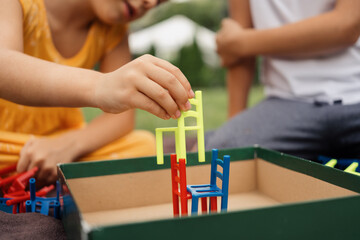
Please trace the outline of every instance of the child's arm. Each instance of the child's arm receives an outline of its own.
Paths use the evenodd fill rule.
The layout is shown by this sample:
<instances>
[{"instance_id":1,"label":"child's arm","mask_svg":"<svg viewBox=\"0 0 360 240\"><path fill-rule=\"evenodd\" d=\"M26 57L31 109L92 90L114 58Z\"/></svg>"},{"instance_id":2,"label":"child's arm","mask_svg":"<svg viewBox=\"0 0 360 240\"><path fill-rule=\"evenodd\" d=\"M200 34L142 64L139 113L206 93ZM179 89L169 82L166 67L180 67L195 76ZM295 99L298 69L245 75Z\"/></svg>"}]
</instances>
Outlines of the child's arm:
<instances>
[{"instance_id":1,"label":"child's arm","mask_svg":"<svg viewBox=\"0 0 360 240\"><path fill-rule=\"evenodd\" d=\"M234 57L240 58L262 54L263 55L274 55L286 57L303 57L316 56L343 48L354 44L360 35L360 1L356 0L338 0L335 7L332 11L301 21L276 28L262 30L244 29L230 20L224 20L221 37L218 43L218 50L225 58L230 59L226 64L230 65L234 63Z\"/></svg>"},{"instance_id":2,"label":"child's arm","mask_svg":"<svg viewBox=\"0 0 360 240\"><path fill-rule=\"evenodd\" d=\"M77 137L79 141L77 145L79 151L77 156L81 156L91 152L111 142L124 136L133 130L135 126L135 111L131 109L120 114L115 114L105 113L95 119L84 129L81 132ZM126 36L119 45L114 50L107 54L101 62L100 71L104 73L108 73L113 71L131 61L131 56L128 44L128 40Z\"/></svg>"},{"instance_id":3,"label":"child's arm","mask_svg":"<svg viewBox=\"0 0 360 240\"><path fill-rule=\"evenodd\" d=\"M234 116L238 113L246 109L249 92L251 85L254 73L255 67L255 57L249 57L228 68L227 75L228 104L228 117L230 118ZM252 24L250 12L249 5L248 1L230 0L229 3L229 9L231 17L240 25L245 28L251 28Z\"/></svg>"},{"instance_id":4,"label":"child's arm","mask_svg":"<svg viewBox=\"0 0 360 240\"><path fill-rule=\"evenodd\" d=\"M193 96L190 84L178 68L163 60L150 56L144 56L132 62L113 72L105 74L90 70L64 66L42 60L23 54L22 21L22 10L18 1L8 0L0 0L0 28L2 32L0 36L0 97L22 104L37 106L98 107L109 112L122 112L129 109L140 108L148 111L166 120L170 116L175 116L179 109L185 109L188 98Z\"/></svg>"},{"instance_id":5,"label":"child's arm","mask_svg":"<svg viewBox=\"0 0 360 240\"><path fill-rule=\"evenodd\" d=\"M17 169L20 172L30 169L36 166L39 168L37 179L50 182L56 179L56 163L62 163L71 162L82 156L94 151L111 142L124 136L134 129L135 117L134 110L132 109L118 114L105 113L95 119L83 129L68 131L67 133L51 138L45 137L30 140L23 149L20 157ZM103 72L110 72L117 69L131 60L131 58L126 37L117 47L106 56L102 62L100 69Z\"/></svg>"}]
</instances>

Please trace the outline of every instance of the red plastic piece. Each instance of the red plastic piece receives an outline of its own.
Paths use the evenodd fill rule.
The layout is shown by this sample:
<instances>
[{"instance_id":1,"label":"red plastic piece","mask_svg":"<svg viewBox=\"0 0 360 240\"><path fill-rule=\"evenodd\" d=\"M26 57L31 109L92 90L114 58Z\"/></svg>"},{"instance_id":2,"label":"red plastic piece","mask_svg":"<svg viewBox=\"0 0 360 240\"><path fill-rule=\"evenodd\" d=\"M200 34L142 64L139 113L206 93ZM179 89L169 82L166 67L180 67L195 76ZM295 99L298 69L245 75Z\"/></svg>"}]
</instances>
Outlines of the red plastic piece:
<instances>
[{"instance_id":1,"label":"red plastic piece","mask_svg":"<svg viewBox=\"0 0 360 240\"><path fill-rule=\"evenodd\" d=\"M12 176L11 176L4 179L0 179L0 188L2 189L3 193L7 193L8 185L12 184L16 178L20 176L22 174L17 174Z\"/></svg>"},{"instance_id":2,"label":"red plastic piece","mask_svg":"<svg viewBox=\"0 0 360 240\"><path fill-rule=\"evenodd\" d=\"M26 192L26 195L18 197L16 197L12 199L6 201L6 205L11 206L9 205L14 205L21 202L25 202L26 200L30 200L30 192ZM54 185L50 185L50 186L43 187L42 189L37 192L36 191L36 196L39 197L46 196L49 192L55 188Z\"/></svg>"},{"instance_id":3,"label":"red plastic piece","mask_svg":"<svg viewBox=\"0 0 360 240\"><path fill-rule=\"evenodd\" d=\"M13 205L12 213L14 214L21 213L25 213L26 211L25 204L23 203L25 202Z\"/></svg>"},{"instance_id":4,"label":"red plastic piece","mask_svg":"<svg viewBox=\"0 0 360 240\"><path fill-rule=\"evenodd\" d=\"M19 191L10 193L4 194L4 198L11 198L18 197L26 195L26 191L22 190L23 191Z\"/></svg>"},{"instance_id":5,"label":"red plastic piece","mask_svg":"<svg viewBox=\"0 0 360 240\"><path fill-rule=\"evenodd\" d=\"M11 165L7 167L0 169L0 176L3 176L8 175L8 174L16 171L16 168L17 164L12 164L14 165ZM5 193L6 189L6 187L5 186L1 184L2 183L4 179L0 177L0 188L2 189L3 193Z\"/></svg>"},{"instance_id":6,"label":"red plastic piece","mask_svg":"<svg viewBox=\"0 0 360 240\"><path fill-rule=\"evenodd\" d=\"M33 177L38 169L38 167L35 167L30 170L26 172L20 174L20 176L16 178L8 190L8 193L24 190L25 190L26 187L30 178Z\"/></svg>"},{"instance_id":7,"label":"red plastic piece","mask_svg":"<svg viewBox=\"0 0 360 240\"><path fill-rule=\"evenodd\" d=\"M22 174L17 174L12 176L11 176L0 180L0 187L3 187L11 183Z\"/></svg>"},{"instance_id":8,"label":"red plastic piece","mask_svg":"<svg viewBox=\"0 0 360 240\"><path fill-rule=\"evenodd\" d=\"M0 176L11 173L11 172L15 172L16 170L17 164L12 164L14 165L11 165L7 167L0 169Z\"/></svg>"},{"instance_id":9,"label":"red plastic piece","mask_svg":"<svg viewBox=\"0 0 360 240\"><path fill-rule=\"evenodd\" d=\"M201 198L202 213L207 213L207 198Z\"/></svg>"},{"instance_id":10,"label":"red plastic piece","mask_svg":"<svg viewBox=\"0 0 360 240\"><path fill-rule=\"evenodd\" d=\"M186 176L186 172L185 159L179 159L179 163L177 163L177 158L176 154L171 154L171 168L172 188L173 208L173 212L174 216L179 216L179 199L180 197L181 207L181 215L187 215L188 213L188 199L191 199L191 194L187 192ZM180 184L180 188L179 190L179 186Z\"/></svg>"},{"instance_id":11,"label":"red plastic piece","mask_svg":"<svg viewBox=\"0 0 360 240\"><path fill-rule=\"evenodd\" d=\"M210 203L211 201L210 206L211 213L212 212L217 212L217 197L210 197Z\"/></svg>"}]
</instances>

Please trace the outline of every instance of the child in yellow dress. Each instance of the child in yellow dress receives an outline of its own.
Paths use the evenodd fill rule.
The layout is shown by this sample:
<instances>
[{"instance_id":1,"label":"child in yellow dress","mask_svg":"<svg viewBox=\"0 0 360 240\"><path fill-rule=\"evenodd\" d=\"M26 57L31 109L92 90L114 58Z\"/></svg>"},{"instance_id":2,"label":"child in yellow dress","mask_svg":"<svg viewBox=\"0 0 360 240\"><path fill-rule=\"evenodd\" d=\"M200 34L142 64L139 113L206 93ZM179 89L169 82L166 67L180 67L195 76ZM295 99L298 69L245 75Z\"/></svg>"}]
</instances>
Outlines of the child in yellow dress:
<instances>
[{"instance_id":1,"label":"child in yellow dress","mask_svg":"<svg viewBox=\"0 0 360 240\"><path fill-rule=\"evenodd\" d=\"M17 170L21 172L39 166L38 180L52 181L56 179L56 164L66 162L135 157L155 154L155 143L153 135L145 131L134 131L134 108L142 108L164 119L180 117L180 110L187 110L191 107L188 98L194 97L190 84L180 70L166 61L150 56L143 56L131 62L127 39L127 23L140 17L162 1L155 0L0 0L0 25L2 32L0 39L0 97L0 138L0 163L4 166L18 161ZM85 106L98 107L106 112L86 126L80 109L76 108ZM91 70L98 61L100 65L100 72Z\"/></svg>"}]
</instances>

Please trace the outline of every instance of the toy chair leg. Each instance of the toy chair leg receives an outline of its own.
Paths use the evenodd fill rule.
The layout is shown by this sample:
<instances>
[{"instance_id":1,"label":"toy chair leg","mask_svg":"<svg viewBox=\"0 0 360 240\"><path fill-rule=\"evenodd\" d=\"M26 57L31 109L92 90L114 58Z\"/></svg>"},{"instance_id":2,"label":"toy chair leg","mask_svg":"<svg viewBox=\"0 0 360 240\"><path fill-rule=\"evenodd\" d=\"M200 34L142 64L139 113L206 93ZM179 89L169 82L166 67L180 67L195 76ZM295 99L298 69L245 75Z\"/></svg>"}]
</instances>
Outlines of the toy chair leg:
<instances>
[{"instance_id":1,"label":"toy chair leg","mask_svg":"<svg viewBox=\"0 0 360 240\"><path fill-rule=\"evenodd\" d=\"M12 213L14 214L18 214L17 213L18 204L14 204L13 207Z\"/></svg>"},{"instance_id":2,"label":"toy chair leg","mask_svg":"<svg viewBox=\"0 0 360 240\"><path fill-rule=\"evenodd\" d=\"M13 214L24 213L25 211L25 209L23 205L23 202L19 202L21 203L14 204L13 207L12 212Z\"/></svg>"},{"instance_id":3,"label":"toy chair leg","mask_svg":"<svg viewBox=\"0 0 360 240\"><path fill-rule=\"evenodd\" d=\"M174 216L179 216L179 199L177 195L173 193L173 212Z\"/></svg>"},{"instance_id":4,"label":"toy chair leg","mask_svg":"<svg viewBox=\"0 0 360 240\"><path fill-rule=\"evenodd\" d=\"M177 155L173 154L171 156L171 171L172 187L172 191L173 209L173 213L175 217L178 216L179 216L179 206L178 183L174 180L177 175L176 162L176 156Z\"/></svg>"},{"instance_id":5,"label":"toy chair leg","mask_svg":"<svg viewBox=\"0 0 360 240\"><path fill-rule=\"evenodd\" d=\"M188 215L188 202L186 198L182 198L180 199L181 203L181 213L182 217L184 215Z\"/></svg>"},{"instance_id":6,"label":"toy chair leg","mask_svg":"<svg viewBox=\"0 0 360 240\"><path fill-rule=\"evenodd\" d=\"M181 210L182 216L188 214L188 202L186 184L186 170L185 159L183 158L179 158L179 168L180 186L180 192Z\"/></svg>"},{"instance_id":7,"label":"toy chair leg","mask_svg":"<svg viewBox=\"0 0 360 240\"><path fill-rule=\"evenodd\" d=\"M210 211L213 212L217 212L217 197L210 197Z\"/></svg>"},{"instance_id":8,"label":"toy chair leg","mask_svg":"<svg viewBox=\"0 0 360 240\"><path fill-rule=\"evenodd\" d=\"M54 211L54 217L58 219L60 218L60 202L58 201L55 202Z\"/></svg>"},{"instance_id":9,"label":"toy chair leg","mask_svg":"<svg viewBox=\"0 0 360 240\"><path fill-rule=\"evenodd\" d=\"M19 213L25 213L26 211L25 207L23 202L21 202L19 206Z\"/></svg>"},{"instance_id":10,"label":"toy chair leg","mask_svg":"<svg viewBox=\"0 0 360 240\"><path fill-rule=\"evenodd\" d=\"M207 213L207 198L205 197L203 198L201 198L202 212L203 213Z\"/></svg>"},{"instance_id":11,"label":"toy chair leg","mask_svg":"<svg viewBox=\"0 0 360 240\"><path fill-rule=\"evenodd\" d=\"M192 199L192 215L197 215L198 211L198 198L193 196Z\"/></svg>"},{"instance_id":12,"label":"toy chair leg","mask_svg":"<svg viewBox=\"0 0 360 240\"><path fill-rule=\"evenodd\" d=\"M222 211L226 211L228 206L228 196L226 195L227 196L223 196L221 200L221 209Z\"/></svg>"},{"instance_id":13,"label":"toy chair leg","mask_svg":"<svg viewBox=\"0 0 360 240\"><path fill-rule=\"evenodd\" d=\"M32 212L32 204L30 203L33 203L29 200L28 199L25 203L26 208L26 212Z\"/></svg>"}]
</instances>

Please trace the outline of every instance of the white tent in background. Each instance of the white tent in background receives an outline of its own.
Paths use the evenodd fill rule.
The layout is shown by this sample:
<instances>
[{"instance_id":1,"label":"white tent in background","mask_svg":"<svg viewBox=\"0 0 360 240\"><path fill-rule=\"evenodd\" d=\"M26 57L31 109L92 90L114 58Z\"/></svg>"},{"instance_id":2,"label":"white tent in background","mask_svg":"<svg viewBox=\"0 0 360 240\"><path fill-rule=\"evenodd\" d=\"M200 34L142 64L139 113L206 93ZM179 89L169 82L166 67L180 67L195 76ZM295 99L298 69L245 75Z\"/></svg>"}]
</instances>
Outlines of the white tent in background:
<instances>
[{"instance_id":1,"label":"white tent in background","mask_svg":"<svg viewBox=\"0 0 360 240\"><path fill-rule=\"evenodd\" d=\"M156 56L165 59L170 60L183 46L192 44L193 40L195 39L203 55L204 61L208 64L214 66L218 65L218 58L216 52L215 37L215 33L199 25L185 16L177 15L168 19L146 28L130 34L129 39L129 43L131 52L137 54L143 54L149 51L152 45L156 48Z\"/></svg>"}]
</instances>

